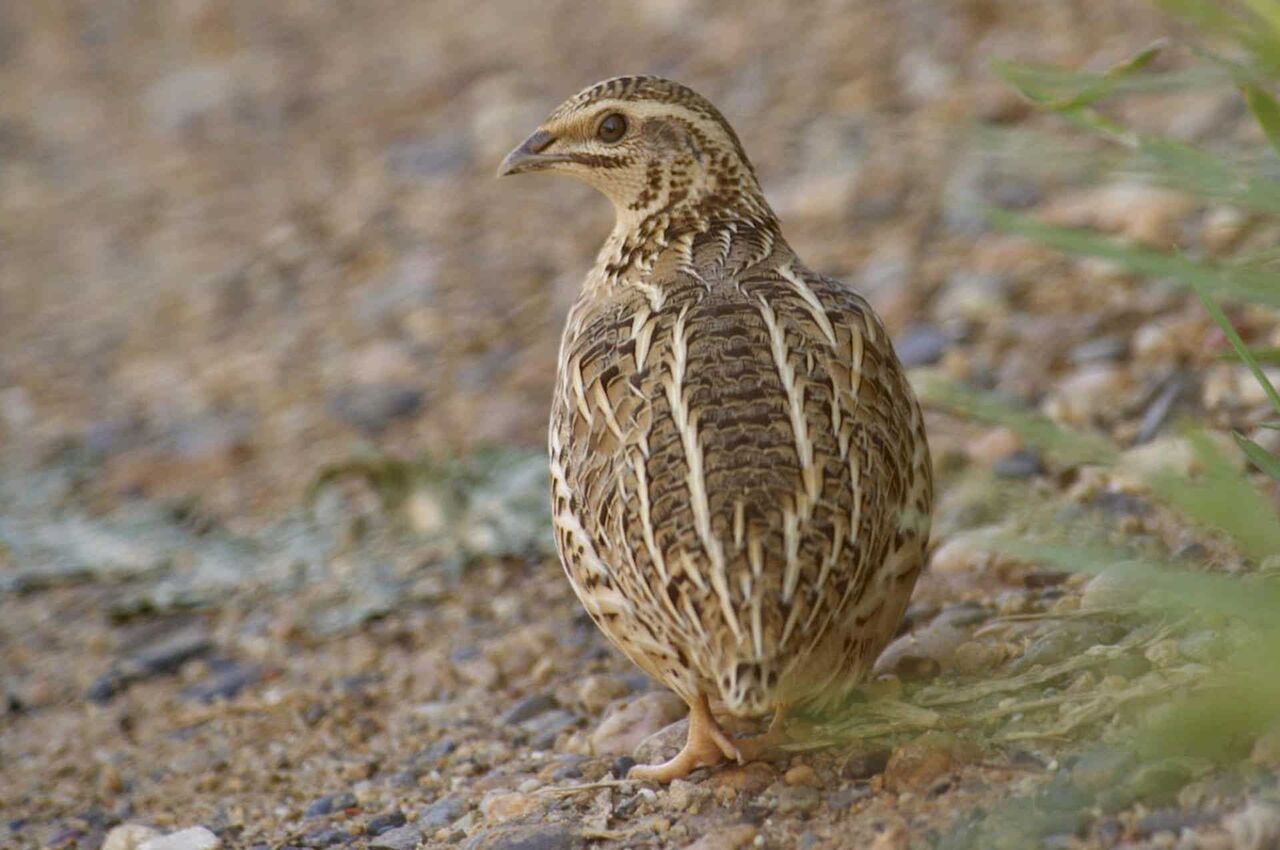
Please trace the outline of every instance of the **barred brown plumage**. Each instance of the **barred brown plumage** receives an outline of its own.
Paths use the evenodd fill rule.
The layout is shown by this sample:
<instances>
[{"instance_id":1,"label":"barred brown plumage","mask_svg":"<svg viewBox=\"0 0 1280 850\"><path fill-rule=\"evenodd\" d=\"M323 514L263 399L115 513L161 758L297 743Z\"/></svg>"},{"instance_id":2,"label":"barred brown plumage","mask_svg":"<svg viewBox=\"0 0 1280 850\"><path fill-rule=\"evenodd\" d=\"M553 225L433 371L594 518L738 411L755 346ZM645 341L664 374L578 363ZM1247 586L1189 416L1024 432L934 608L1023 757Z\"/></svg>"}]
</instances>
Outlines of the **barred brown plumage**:
<instances>
[{"instance_id":1,"label":"barred brown plumage","mask_svg":"<svg viewBox=\"0 0 1280 850\"><path fill-rule=\"evenodd\" d=\"M692 708L688 743L678 756L663 765L635 767L632 776L665 781L726 758L741 760L781 733L785 710L834 703L865 673L895 631L924 561L932 497L931 467L921 412L878 316L858 293L805 267L786 243L738 138L716 107L686 87L657 77L635 76L602 81L565 102L502 164L501 175L545 169L576 176L603 192L615 206L616 223L570 312L562 340L549 434L554 523L561 560L575 591L595 623L632 661L680 695ZM715 720L712 705L734 716L775 715L764 739L731 740Z\"/></svg>"}]
</instances>

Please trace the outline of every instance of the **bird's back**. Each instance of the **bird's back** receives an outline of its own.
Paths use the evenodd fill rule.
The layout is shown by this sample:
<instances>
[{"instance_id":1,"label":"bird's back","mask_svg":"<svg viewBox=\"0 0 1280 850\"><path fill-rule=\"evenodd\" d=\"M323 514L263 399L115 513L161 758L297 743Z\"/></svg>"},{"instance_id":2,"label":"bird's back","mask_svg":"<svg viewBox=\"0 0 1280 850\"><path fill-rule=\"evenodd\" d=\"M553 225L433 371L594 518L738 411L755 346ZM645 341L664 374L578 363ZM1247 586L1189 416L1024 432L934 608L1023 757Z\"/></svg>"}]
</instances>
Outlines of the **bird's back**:
<instances>
[{"instance_id":1,"label":"bird's back","mask_svg":"<svg viewBox=\"0 0 1280 850\"><path fill-rule=\"evenodd\" d=\"M651 272L644 287L585 288L565 330L550 430L553 500L558 544L571 581L593 619L628 656L687 699L712 692L735 714L760 714L779 704L805 703L862 674L892 635L923 560L931 496L929 461L920 413L880 322L862 298L835 281L809 273L782 244L754 245L750 236L714 234L688 247L681 262ZM733 267L725 261L755 251L749 262Z\"/></svg>"}]
</instances>

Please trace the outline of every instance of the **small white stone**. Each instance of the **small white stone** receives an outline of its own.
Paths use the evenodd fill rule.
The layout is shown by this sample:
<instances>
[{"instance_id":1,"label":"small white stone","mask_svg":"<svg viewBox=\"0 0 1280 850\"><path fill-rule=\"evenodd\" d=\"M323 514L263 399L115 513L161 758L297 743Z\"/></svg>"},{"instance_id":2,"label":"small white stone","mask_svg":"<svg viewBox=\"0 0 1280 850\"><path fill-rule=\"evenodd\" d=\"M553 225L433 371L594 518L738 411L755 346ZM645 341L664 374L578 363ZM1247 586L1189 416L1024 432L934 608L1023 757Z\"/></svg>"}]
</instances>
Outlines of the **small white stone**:
<instances>
[{"instance_id":1,"label":"small white stone","mask_svg":"<svg viewBox=\"0 0 1280 850\"><path fill-rule=\"evenodd\" d=\"M196 826L165 835L152 838L139 844L137 850L218 850L221 846L221 841L214 833L202 826Z\"/></svg>"},{"instance_id":2,"label":"small white stone","mask_svg":"<svg viewBox=\"0 0 1280 850\"><path fill-rule=\"evenodd\" d=\"M1236 842L1234 846L1240 850L1264 850L1275 845L1280 838L1280 806L1251 800L1243 809L1224 818L1223 824Z\"/></svg>"},{"instance_id":3,"label":"small white stone","mask_svg":"<svg viewBox=\"0 0 1280 850\"><path fill-rule=\"evenodd\" d=\"M106 836L101 850L137 850L141 844L159 836L158 832L152 828L138 823L126 823L113 828Z\"/></svg>"}]
</instances>

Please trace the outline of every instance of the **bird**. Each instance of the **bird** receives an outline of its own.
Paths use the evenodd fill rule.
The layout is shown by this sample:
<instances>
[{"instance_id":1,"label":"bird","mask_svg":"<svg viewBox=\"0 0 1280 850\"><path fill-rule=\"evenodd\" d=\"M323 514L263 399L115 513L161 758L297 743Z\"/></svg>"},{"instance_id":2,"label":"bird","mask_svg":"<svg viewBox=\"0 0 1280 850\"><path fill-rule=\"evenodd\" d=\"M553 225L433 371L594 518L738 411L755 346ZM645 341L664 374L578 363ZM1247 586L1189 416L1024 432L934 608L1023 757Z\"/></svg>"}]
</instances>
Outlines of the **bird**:
<instances>
[{"instance_id":1,"label":"bird","mask_svg":"<svg viewBox=\"0 0 1280 850\"><path fill-rule=\"evenodd\" d=\"M718 109L687 86L659 76L614 77L588 87L561 104L500 163L499 176L546 171L582 180L613 203L615 222L569 311L561 339L548 433L552 524L563 570L591 620L625 656L689 705L689 726L684 747L667 762L632 766L629 778L661 783L688 776L695 769L754 759L787 739L790 715L841 706L897 630L926 557L933 495L931 464L922 412L882 321L862 294L806 266L786 241L738 135ZM736 738L724 730L729 718L771 719L764 734Z\"/></svg>"}]
</instances>

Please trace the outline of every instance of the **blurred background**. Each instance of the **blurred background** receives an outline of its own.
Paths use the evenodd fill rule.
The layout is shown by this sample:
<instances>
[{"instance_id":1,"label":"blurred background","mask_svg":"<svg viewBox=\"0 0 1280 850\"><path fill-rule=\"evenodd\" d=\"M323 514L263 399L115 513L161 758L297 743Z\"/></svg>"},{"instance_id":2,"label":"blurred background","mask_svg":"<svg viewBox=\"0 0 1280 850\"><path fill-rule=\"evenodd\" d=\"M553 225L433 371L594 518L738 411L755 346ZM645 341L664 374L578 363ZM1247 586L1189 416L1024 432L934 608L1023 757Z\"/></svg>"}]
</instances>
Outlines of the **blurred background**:
<instances>
[{"instance_id":1,"label":"blurred background","mask_svg":"<svg viewBox=\"0 0 1280 850\"><path fill-rule=\"evenodd\" d=\"M995 546L989 534L1088 522L1098 540L1210 576L1276 572L1278 487L1259 472L1280 448L1265 382L1232 353L1231 326L1276 380L1280 294L1275 92L1280 11L1268 0L1223 4L1186 0L829 0L800 4L664 0L632 2L100 2L0 3L0 696L0 845L97 847L117 823L210 827L228 846L377 845L380 836L481 848L548 834L546 846L680 846L721 827L769 846L837 847L891 833L929 847L975 810L1062 779L1055 759L1155 694L1186 690L1203 670L1141 678L1197 661L1138 616L1122 628L1070 611L1122 607L1142 596L1103 567L1129 557ZM560 324L612 221L607 202L568 180L494 180L497 161L562 100L597 80L631 72L669 75L708 96L736 127L792 244L809 265L859 288L882 314L925 393L942 495L934 561L904 629L937 631L936 644L903 646L882 666L893 682L981 681L1051 669L1100 644L1141 661L1041 676L1023 714L994 704L1026 684L964 693L985 706L983 733L1018 734L1000 744L911 737L947 723L895 717L877 742L771 772L739 772L697 800L618 789L559 797L535 789L603 777L680 711L608 648L573 602L549 547L542 448ZM1280 746L1250 714L1240 756L1256 772L1209 802L1168 796L1225 774L1161 762L1163 804L1185 814L1165 830L1135 791L1098 816L1012 827L1076 848L1202 826L1206 841L1256 827L1280 841L1274 777ZM1117 697L1078 716L1057 707L1105 683ZM1221 324L1196 296L1195 285L1227 306ZM1095 757L1127 776L1130 752ZM1182 488L1202 471L1225 491ZM1066 779L1076 815L1094 801ZM1038 519L1008 520L1033 501Z\"/></svg>"},{"instance_id":2,"label":"blurred background","mask_svg":"<svg viewBox=\"0 0 1280 850\"><path fill-rule=\"evenodd\" d=\"M809 263L865 289L895 329L936 316L931 305L953 279L1009 274L979 255L982 204L1042 202L1042 188L998 175L998 157L974 130L1026 121L1026 106L990 69L993 56L1105 67L1146 45L1169 27L1146 2L822 2L792 8L689 2L587 5L421 2L362 4L184 2L3 4L0 51L0 233L4 254L0 283L0 407L6 445L27 458L60 441L79 440L106 457L105 489L164 497L199 493L203 506L225 517L290 504L318 465L344 457L361 438L393 451L458 450L484 441L540 446L561 319L612 220L607 203L567 180L493 180L497 161L562 100L596 80L624 73L657 73L683 80L716 102L740 131L792 240ZM1152 119L1178 122L1184 136L1220 131L1219 99L1153 106ZM1045 376L1028 376L1022 394L1043 394Z\"/></svg>"}]
</instances>

